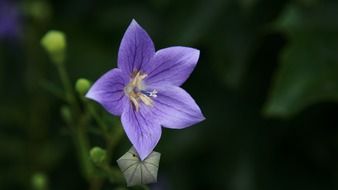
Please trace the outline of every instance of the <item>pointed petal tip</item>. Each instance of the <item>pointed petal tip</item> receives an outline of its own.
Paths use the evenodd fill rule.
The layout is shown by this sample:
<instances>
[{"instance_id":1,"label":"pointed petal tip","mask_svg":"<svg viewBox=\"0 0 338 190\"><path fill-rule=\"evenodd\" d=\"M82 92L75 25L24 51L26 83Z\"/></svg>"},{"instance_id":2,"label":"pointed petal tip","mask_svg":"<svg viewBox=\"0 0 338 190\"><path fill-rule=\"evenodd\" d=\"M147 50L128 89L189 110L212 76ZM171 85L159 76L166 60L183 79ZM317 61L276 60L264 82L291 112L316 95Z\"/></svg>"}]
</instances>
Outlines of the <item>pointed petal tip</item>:
<instances>
[{"instance_id":1,"label":"pointed petal tip","mask_svg":"<svg viewBox=\"0 0 338 190\"><path fill-rule=\"evenodd\" d=\"M198 62L200 55L200 50L195 48L189 47L182 47L185 48L188 50L189 50L187 55L191 56L190 57L190 59L192 59L195 64Z\"/></svg>"},{"instance_id":2,"label":"pointed petal tip","mask_svg":"<svg viewBox=\"0 0 338 190\"><path fill-rule=\"evenodd\" d=\"M203 122L204 120L206 120L206 118L202 112L202 111L200 110L200 113L199 113L199 119L198 120L196 120L196 124ZM200 109L200 108L199 108Z\"/></svg>"},{"instance_id":3,"label":"pointed petal tip","mask_svg":"<svg viewBox=\"0 0 338 190\"><path fill-rule=\"evenodd\" d=\"M156 112L157 117L162 127L174 129L181 129L189 127L201 122L206 119L197 103L195 101L185 90L179 87L170 85L164 87L158 88L159 92L158 96L155 100L154 109Z\"/></svg>"},{"instance_id":4,"label":"pointed petal tip","mask_svg":"<svg viewBox=\"0 0 338 190\"><path fill-rule=\"evenodd\" d=\"M95 100L96 101L93 95L91 87L86 94L83 96L88 99Z\"/></svg>"},{"instance_id":5,"label":"pointed petal tip","mask_svg":"<svg viewBox=\"0 0 338 190\"><path fill-rule=\"evenodd\" d=\"M137 24L138 25L137 21L133 18L130 24Z\"/></svg>"},{"instance_id":6,"label":"pointed petal tip","mask_svg":"<svg viewBox=\"0 0 338 190\"><path fill-rule=\"evenodd\" d=\"M200 123L204 121L205 119L206 121L205 115L204 117L203 113L200 113L200 115L196 117L197 118L193 121L190 121L192 122L188 125L187 125L181 129L191 127Z\"/></svg>"},{"instance_id":7,"label":"pointed petal tip","mask_svg":"<svg viewBox=\"0 0 338 190\"><path fill-rule=\"evenodd\" d=\"M120 69L115 68L105 73L98 79L93 84L85 95L85 97L94 101L101 105L105 110L109 112L113 115L117 115L117 116L121 115L125 101L124 87L127 83L129 79L125 77Z\"/></svg>"},{"instance_id":8,"label":"pointed petal tip","mask_svg":"<svg viewBox=\"0 0 338 190\"><path fill-rule=\"evenodd\" d=\"M149 151L150 150L145 151L139 150L141 151L136 150L136 151L138 154L141 161L145 160L151 153L152 151L153 150Z\"/></svg>"},{"instance_id":9,"label":"pointed petal tip","mask_svg":"<svg viewBox=\"0 0 338 190\"><path fill-rule=\"evenodd\" d=\"M143 30L144 30L138 23L134 18L133 18L131 22L130 23L128 28L130 28L134 27L139 28Z\"/></svg>"},{"instance_id":10,"label":"pointed petal tip","mask_svg":"<svg viewBox=\"0 0 338 190\"><path fill-rule=\"evenodd\" d=\"M141 68L148 64L150 59L152 58L155 53L155 49L154 44L152 40L144 28L140 25L133 18L123 36L120 45L118 53L118 66L124 73L128 75L132 74L136 70L141 70Z\"/></svg>"},{"instance_id":11,"label":"pointed petal tip","mask_svg":"<svg viewBox=\"0 0 338 190\"><path fill-rule=\"evenodd\" d=\"M181 51L186 53L187 54L192 55L198 58L199 58L200 54L200 50L196 48L184 46L173 46L171 47L167 47L170 48L177 48L181 50ZM166 47L165 49L167 49Z\"/></svg>"},{"instance_id":12,"label":"pointed petal tip","mask_svg":"<svg viewBox=\"0 0 338 190\"><path fill-rule=\"evenodd\" d=\"M191 48L192 50L191 55L192 53L192 58L195 59L196 64L199 59L200 55L200 50L195 48Z\"/></svg>"},{"instance_id":13,"label":"pointed petal tip","mask_svg":"<svg viewBox=\"0 0 338 190\"><path fill-rule=\"evenodd\" d=\"M138 151L137 150L135 147L135 145L134 145L129 149L129 153L130 152L137 154L138 158L139 157L141 161L145 160L149 156L153 154L156 154L160 156L161 154L158 152L153 151L155 150L151 150L148 154L145 150L144 152Z\"/></svg>"},{"instance_id":14,"label":"pointed petal tip","mask_svg":"<svg viewBox=\"0 0 338 190\"><path fill-rule=\"evenodd\" d=\"M141 160L144 160L154 149L158 143L160 139L162 130L161 126L156 121L156 120L147 109L143 107L137 112L134 110L131 104L128 106L126 106L122 114L121 119L122 124L127 136L138 154Z\"/></svg>"},{"instance_id":15,"label":"pointed petal tip","mask_svg":"<svg viewBox=\"0 0 338 190\"><path fill-rule=\"evenodd\" d=\"M154 153L159 154L161 153L159 153L154 151L154 149L156 145L152 148L140 148L142 147L136 148L136 144L135 146L134 144L132 148L133 150L138 156L141 161L143 161L148 158L148 157Z\"/></svg>"},{"instance_id":16,"label":"pointed petal tip","mask_svg":"<svg viewBox=\"0 0 338 190\"><path fill-rule=\"evenodd\" d=\"M158 50L150 61L149 67L145 69L145 72L150 74L146 79L148 85L162 86L166 84L171 84L177 86L181 86L189 77L195 68L198 62L200 54L200 50L191 47L179 46L170 47Z\"/></svg>"},{"instance_id":17,"label":"pointed petal tip","mask_svg":"<svg viewBox=\"0 0 338 190\"><path fill-rule=\"evenodd\" d=\"M202 122L202 121L206 120L206 117L201 113L200 121L198 122Z\"/></svg>"},{"instance_id":18,"label":"pointed petal tip","mask_svg":"<svg viewBox=\"0 0 338 190\"><path fill-rule=\"evenodd\" d=\"M146 160L144 159L149 155L140 155L140 160L142 161Z\"/></svg>"},{"instance_id":19,"label":"pointed petal tip","mask_svg":"<svg viewBox=\"0 0 338 190\"><path fill-rule=\"evenodd\" d=\"M91 93L87 92L87 95L86 93L85 98L89 99L89 100L93 101L98 104L104 107L104 105L100 100L99 98L94 95L94 93Z\"/></svg>"},{"instance_id":20,"label":"pointed petal tip","mask_svg":"<svg viewBox=\"0 0 338 190\"><path fill-rule=\"evenodd\" d=\"M132 20L129 25L129 27L134 25L138 25L137 21L133 19Z\"/></svg>"},{"instance_id":21,"label":"pointed petal tip","mask_svg":"<svg viewBox=\"0 0 338 190\"><path fill-rule=\"evenodd\" d=\"M197 56L199 59L200 55L200 50L199 49L195 49L196 51Z\"/></svg>"}]
</instances>

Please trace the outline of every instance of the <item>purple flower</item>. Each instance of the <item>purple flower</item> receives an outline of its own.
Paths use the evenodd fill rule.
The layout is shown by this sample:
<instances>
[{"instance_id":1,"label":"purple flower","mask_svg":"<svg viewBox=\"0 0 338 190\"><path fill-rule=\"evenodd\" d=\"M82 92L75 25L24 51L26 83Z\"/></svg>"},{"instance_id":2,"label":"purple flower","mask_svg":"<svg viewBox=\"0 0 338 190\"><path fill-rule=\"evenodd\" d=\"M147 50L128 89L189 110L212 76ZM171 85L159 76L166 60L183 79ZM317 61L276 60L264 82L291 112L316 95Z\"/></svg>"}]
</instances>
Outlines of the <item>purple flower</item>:
<instances>
[{"instance_id":1,"label":"purple flower","mask_svg":"<svg viewBox=\"0 0 338 190\"><path fill-rule=\"evenodd\" d=\"M197 123L205 119L199 107L188 93L180 87L187 79L192 72L197 63L199 56L199 50L187 47L182 47L178 46L162 49L156 52L152 41L144 29L134 20L133 20L125 33L121 42L118 54L118 67L109 71L96 81L87 94L86 97L94 100L101 104L107 111L114 115L121 115L121 121L126 133L142 160L146 158L152 151L160 139L161 133L161 126L168 128L179 129L187 127Z\"/></svg>"},{"instance_id":2,"label":"purple flower","mask_svg":"<svg viewBox=\"0 0 338 190\"><path fill-rule=\"evenodd\" d=\"M3 38L15 38L18 36L19 30L19 13L16 4L12 1L4 0L0 0L0 39Z\"/></svg>"}]
</instances>

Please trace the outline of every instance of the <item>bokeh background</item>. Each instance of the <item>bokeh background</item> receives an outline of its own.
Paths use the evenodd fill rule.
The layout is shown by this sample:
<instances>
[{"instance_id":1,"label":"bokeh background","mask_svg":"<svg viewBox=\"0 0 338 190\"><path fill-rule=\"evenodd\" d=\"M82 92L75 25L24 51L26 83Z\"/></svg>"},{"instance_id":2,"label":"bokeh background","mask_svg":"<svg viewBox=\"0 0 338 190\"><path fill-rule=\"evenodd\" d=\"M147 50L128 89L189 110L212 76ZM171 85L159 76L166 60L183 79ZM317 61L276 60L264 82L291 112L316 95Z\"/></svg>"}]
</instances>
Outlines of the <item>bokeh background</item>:
<instances>
[{"instance_id":1,"label":"bokeh background","mask_svg":"<svg viewBox=\"0 0 338 190\"><path fill-rule=\"evenodd\" d=\"M88 185L80 173L73 142L60 115L60 107L65 103L50 93L50 89L62 85L54 67L40 44L41 37L51 29L62 30L67 36L67 59L66 66L73 82L82 77L94 81L106 71L116 66L118 47L123 34L133 17L145 28L155 43L157 49L175 45L189 46L201 49L201 56L195 71L183 86L198 102L207 119L198 125L182 130L165 129L156 151L162 153L158 182L150 189L163 190L217 189L234 190L300 190L329 190L338 189L338 2L334 0L164 0L117 0L111 1L95 0L24 0L20 1L0 0L0 189L33 189L32 180L37 173L48 180L49 190L88 189ZM130 144L125 135L111 159L112 163L129 148ZM103 189L115 188L107 182Z\"/></svg>"}]
</instances>

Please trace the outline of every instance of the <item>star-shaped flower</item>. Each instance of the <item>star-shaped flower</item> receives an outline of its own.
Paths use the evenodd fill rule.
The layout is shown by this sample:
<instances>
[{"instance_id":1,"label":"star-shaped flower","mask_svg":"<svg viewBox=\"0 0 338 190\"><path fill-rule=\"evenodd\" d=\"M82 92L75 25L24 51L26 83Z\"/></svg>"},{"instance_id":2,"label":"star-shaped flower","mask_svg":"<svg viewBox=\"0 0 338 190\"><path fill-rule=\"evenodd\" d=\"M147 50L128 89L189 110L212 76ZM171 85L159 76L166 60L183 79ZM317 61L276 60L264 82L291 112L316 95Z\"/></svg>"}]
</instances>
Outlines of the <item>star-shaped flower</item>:
<instances>
[{"instance_id":1,"label":"star-shaped flower","mask_svg":"<svg viewBox=\"0 0 338 190\"><path fill-rule=\"evenodd\" d=\"M86 97L94 100L101 104L107 111L114 115L121 116L121 121L125 131L129 139L138 153L142 161L152 152L159 140L161 135L161 126L168 128L179 129L191 126L205 119L199 107L188 93L179 86L185 82L192 72L196 65L199 58L199 50L187 47L176 46L155 51L154 45L151 39L144 29L134 20L133 20L125 33L121 42L118 54L118 67L109 71L96 81L86 95Z\"/></svg>"}]
</instances>

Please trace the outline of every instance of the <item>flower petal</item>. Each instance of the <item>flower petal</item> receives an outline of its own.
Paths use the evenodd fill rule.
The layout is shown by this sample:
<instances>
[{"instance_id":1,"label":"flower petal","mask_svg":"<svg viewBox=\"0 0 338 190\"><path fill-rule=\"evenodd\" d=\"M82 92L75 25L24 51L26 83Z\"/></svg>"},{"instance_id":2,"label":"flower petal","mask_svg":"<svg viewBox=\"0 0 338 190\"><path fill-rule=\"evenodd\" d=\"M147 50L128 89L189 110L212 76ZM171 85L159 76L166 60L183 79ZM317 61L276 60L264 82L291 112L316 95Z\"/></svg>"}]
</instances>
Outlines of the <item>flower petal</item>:
<instances>
[{"instance_id":1,"label":"flower petal","mask_svg":"<svg viewBox=\"0 0 338 190\"><path fill-rule=\"evenodd\" d=\"M151 107L146 106L144 105L140 106L140 110L136 112L131 104L128 105L124 111L121 117L121 121L125 131L129 139L138 153L141 160L144 160L153 150L157 144L160 138L161 134L161 127L151 114Z\"/></svg>"},{"instance_id":2,"label":"flower petal","mask_svg":"<svg viewBox=\"0 0 338 190\"><path fill-rule=\"evenodd\" d=\"M144 65L148 64L151 57L155 54L155 50L154 45L151 39L144 29L134 20L133 20L126 31L121 42L118 54L118 68L119 68L128 75L132 74L133 71L139 71L142 67Z\"/></svg>"},{"instance_id":3,"label":"flower petal","mask_svg":"<svg viewBox=\"0 0 338 190\"><path fill-rule=\"evenodd\" d=\"M118 115L117 116L121 115L124 108L124 102L127 102L127 97L125 96L124 89L125 85L127 84L129 79L124 75L120 69L112 69L99 78L92 86L88 92L87 91L86 97L91 99L94 100L102 105L106 110L114 115Z\"/></svg>"},{"instance_id":4,"label":"flower petal","mask_svg":"<svg viewBox=\"0 0 338 190\"><path fill-rule=\"evenodd\" d=\"M199 107L190 95L186 91L181 88L176 86L171 85L164 88L157 88L158 92L156 98L154 98L153 114L157 116L157 118L163 127L177 129L185 128L204 120L205 118L202 113Z\"/></svg>"},{"instance_id":5,"label":"flower petal","mask_svg":"<svg viewBox=\"0 0 338 190\"><path fill-rule=\"evenodd\" d=\"M150 61L150 62L144 70L148 77L146 78L147 84L153 84L153 85L166 83L175 85L179 86L185 82L192 72L195 67L197 62L199 58L199 50L187 47L181 47L171 47L159 50Z\"/></svg>"}]
</instances>

